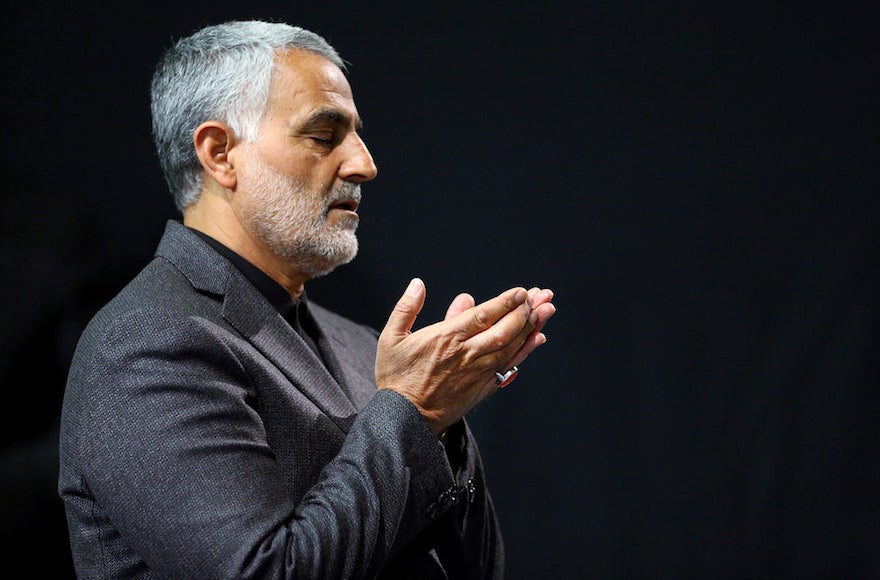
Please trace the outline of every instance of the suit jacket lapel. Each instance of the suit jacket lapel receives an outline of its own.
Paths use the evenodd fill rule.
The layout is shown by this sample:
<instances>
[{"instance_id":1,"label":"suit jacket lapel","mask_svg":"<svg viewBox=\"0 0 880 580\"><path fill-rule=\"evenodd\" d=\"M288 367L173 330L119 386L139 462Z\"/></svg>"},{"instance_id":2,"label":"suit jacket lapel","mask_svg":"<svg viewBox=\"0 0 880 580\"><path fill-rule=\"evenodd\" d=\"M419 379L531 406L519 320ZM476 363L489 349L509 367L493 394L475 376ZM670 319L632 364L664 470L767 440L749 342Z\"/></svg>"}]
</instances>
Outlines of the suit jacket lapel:
<instances>
[{"instance_id":1,"label":"suit jacket lapel","mask_svg":"<svg viewBox=\"0 0 880 580\"><path fill-rule=\"evenodd\" d=\"M224 317L238 330L305 395L320 408L346 432L357 410L340 386L322 362L276 310L267 304L255 309L252 302L255 298L264 302L263 297L241 276L232 276L230 280L223 311Z\"/></svg>"},{"instance_id":2,"label":"suit jacket lapel","mask_svg":"<svg viewBox=\"0 0 880 580\"><path fill-rule=\"evenodd\" d=\"M218 254L196 235L177 222L170 221L156 254L174 262L188 278L196 289L222 295L223 299L222 316L290 380L293 385L323 411L346 433L358 410L324 365L283 318L232 264Z\"/></svg>"},{"instance_id":3,"label":"suit jacket lapel","mask_svg":"<svg viewBox=\"0 0 880 580\"><path fill-rule=\"evenodd\" d=\"M376 392L374 377L375 354L371 352L362 352L350 347L347 340L347 335L341 327L335 323L335 318L326 316L326 310L310 302L310 309L321 333L318 343L319 347L329 369L338 384L345 385L345 392L358 410L366 405Z\"/></svg>"}]
</instances>

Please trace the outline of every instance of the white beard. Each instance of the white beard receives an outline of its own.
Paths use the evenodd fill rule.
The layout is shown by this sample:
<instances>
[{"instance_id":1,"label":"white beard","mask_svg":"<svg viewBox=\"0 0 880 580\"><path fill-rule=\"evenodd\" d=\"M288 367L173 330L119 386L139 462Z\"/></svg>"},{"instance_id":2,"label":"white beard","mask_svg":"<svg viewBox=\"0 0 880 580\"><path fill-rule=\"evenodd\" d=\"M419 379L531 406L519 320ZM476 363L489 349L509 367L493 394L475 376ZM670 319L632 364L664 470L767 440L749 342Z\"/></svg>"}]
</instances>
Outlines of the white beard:
<instances>
[{"instance_id":1,"label":"white beard","mask_svg":"<svg viewBox=\"0 0 880 580\"><path fill-rule=\"evenodd\" d=\"M355 232L359 221L357 217L346 215L338 217L335 223L328 223L327 218L330 207L339 201L353 199L360 201L360 184L346 182L332 189L324 195L292 180L276 169L266 164L256 152L250 156L249 172L242 176L242 186L248 197L241 207L241 218L246 229L251 232L274 253L287 261L299 271L311 277L323 276L339 266L350 262L358 252L358 242Z\"/></svg>"}]
</instances>

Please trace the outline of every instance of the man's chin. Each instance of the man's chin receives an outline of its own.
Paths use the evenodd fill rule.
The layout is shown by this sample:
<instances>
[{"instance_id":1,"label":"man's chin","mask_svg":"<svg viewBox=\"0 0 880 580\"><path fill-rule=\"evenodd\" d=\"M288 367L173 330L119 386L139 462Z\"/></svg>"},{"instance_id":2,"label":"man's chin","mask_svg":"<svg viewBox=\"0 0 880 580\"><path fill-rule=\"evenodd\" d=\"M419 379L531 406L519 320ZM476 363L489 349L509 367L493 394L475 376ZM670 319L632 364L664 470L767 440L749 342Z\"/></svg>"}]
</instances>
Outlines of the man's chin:
<instances>
[{"instance_id":1,"label":"man's chin","mask_svg":"<svg viewBox=\"0 0 880 580\"><path fill-rule=\"evenodd\" d=\"M328 262L322 267L317 266L310 271L306 273L312 278L316 278L325 276L333 271L338 267L349 263L354 260L355 254L345 260L338 260L332 263Z\"/></svg>"},{"instance_id":2,"label":"man's chin","mask_svg":"<svg viewBox=\"0 0 880 580\"><path fill-rule=\"evenodd\" d=\"M353 211L341 209L329 209L325 218L325 223L330 228L344 232L353 232L358 228L360 217Z\"/></svg>"},{"instance_id":3,"label":"man's chin","mask_svg":"<svg viewBox=\"0 0 880 580\"><path fill-rule=\"evenodd\" d=\"M340 249L329 256L314 256L310 259L304 260L305 263L300 264L301 269L306 271L312 278L323 276L328 274L338 267L350 263L356 257L358 250L356 239L348 248Z\"/></svg>"}]
</instances>

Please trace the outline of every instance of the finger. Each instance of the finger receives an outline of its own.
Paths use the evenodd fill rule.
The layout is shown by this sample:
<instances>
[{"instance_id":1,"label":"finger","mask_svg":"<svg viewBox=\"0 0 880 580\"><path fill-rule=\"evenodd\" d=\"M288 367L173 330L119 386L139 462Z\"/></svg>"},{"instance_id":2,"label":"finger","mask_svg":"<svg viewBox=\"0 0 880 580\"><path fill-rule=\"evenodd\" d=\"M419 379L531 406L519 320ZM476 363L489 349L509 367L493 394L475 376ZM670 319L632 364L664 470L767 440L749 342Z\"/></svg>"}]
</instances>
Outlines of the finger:
<instances>
[{"instance_id":1,"label":"finger","mask_svg":"<svg viewBox=\"0 0 880 580\"><path fill-rule=\"evenodd\" d=\"M549 302L553 299L554 295L553 291L549 289L541 289L534 287L529 290L530 303L533 309L542 304Z\"/></svg>"},{"instance_id":2,"label":"finger","mask_svg":"<svg viewBox=\"0 0 880 580\"><path fill-rule=\"evenodd\" d=\"M513 312L477 337L468 340L468 344L477 351L482 352L482 362L495 371L508 369L519 364L536 348L546 341L546 337L541 331L548 320L555 314L556 307L548 301L552 298L552 291L546 290L533 289L529 291L538 304L526 312L528 316L525 320L518 318Z\"/></svg>"},{"instance_id":3,"label":"finger","mask_svg":"<svg viewBox=\"0 0 880 580\"><path fill-rule=\"evenodd\" d=\"M475 299L470 294L462 293L455 297L455 298L449 306L446 313L444 320L448 320L475 306Z\"/></svg>"},{"instance_id":4,"label":"finger","mask_svg":"<svg viewBox=\"0 0 880 580\"><path fill-rule=\"evenodd\" d=\"M491 299L465 311L447 321L454 325L454 330L466 340L479 334L496 324L500 320L524 304L528 299L528 293L524 288L519 287L510 289Z\"/></svg>"},{"instance_id":5,"label":"finger","mask_svg":"<svg viewBox=\"0 0 880 580\"><path fill-rule=\"evenodd\" d=\"M530 321L534 327L532 332L533 334L541 331L547 322L556 312L556 305L546 302L535 307L534 307L530 315Z\"/></svg>"},{"instance_id":6,"label":"finger","mask_svg":"<svg viewBox=\"0 0 880 580\"><path fill-rule=\"evenodd\" d=\"M556 307L548 300L552 299L553 293L549 290L539 290L534 288L529 291L531 308L528 318L528 323L519 330L519 337L520 341L524 341L529 334L533 335L539 333L549 319L556 311ZM510 342L517 342L515 339Z\"/></svg>"},{"instance_id":7,"label":"finger","mask_svg":"<svg viewBox=\"0 0 880 580\"><path fill-rule=\"evenodd\" d=\"M546 335L542 331L543 327L549 319L556 311L555 306L549 303L545 303L531 313L530 319L535 326L524 339L522 345L514 355L503 366L507 368L520 365L536 348L546 343L547 339Z\"/></svg>"},{"instance_id":8,"label":"finger","mask_svg":"<svg viewBox=\"0 0 880 580\"><path fill-rule=\"evenodd\" d=\"M532 311L526 302L510 311L493 325L485 330L467 339L466 343L473 353L479 353L480 355L493 354L489 363L502 362L514 354L533 328L529 321Z\"/></svg>"},{"instance_id":9,"label":"finger","mask_svg":"<svg viewBox=\"0 0 880 580\"><path fill-rule=\"evenodd\" d=\"M414 277L410 282L405 292L398 301L393 309L385 326L380 336L380 340L391 340L394 345L409 334L425 302L426 292L425 286L422 280Z\"/></svg>"},{"instance_id":10,"label":"finger","mask_svg":"<svg viewBox=\"0 0 880 580\"><path fill-rule=\"evenodd\" d=\"M529 335L516 353L503 367L508 368L521 365L525 360L533 351L547 342L547 338L545 334L540 332Z\"/></svg>"}]
</instances>

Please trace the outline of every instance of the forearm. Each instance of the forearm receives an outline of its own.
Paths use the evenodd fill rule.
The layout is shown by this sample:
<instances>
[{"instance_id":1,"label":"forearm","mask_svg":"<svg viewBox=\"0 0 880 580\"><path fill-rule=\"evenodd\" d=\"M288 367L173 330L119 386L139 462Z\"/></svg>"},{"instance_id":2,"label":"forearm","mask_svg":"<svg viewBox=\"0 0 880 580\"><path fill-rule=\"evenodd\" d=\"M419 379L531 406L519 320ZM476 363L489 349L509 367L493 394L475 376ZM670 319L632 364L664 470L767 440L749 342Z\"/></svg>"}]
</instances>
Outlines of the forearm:
<instances>
[{"instance_id":1,"label":"forearm","mask_svg":"<svg viewBox=\"0 0 880 580\"><path fill-rule=\"evenodd\" d=\"M389 565L392 577L431 577L435 559L443 563L444 570L452 577L503 579L504 561L504 550L502 536L476 442L465 421L461 420L449 429L448 455L454 472L454 484L429 506L432 521L415 538L400 537ZM433 554L429 559L425 554Z\"/></svg>"},{"instance_id":2,"label":"forearm","mask_svg":"<svg viewBox=\"0 0 880 580\"><path fill-rule=\"evenodd\" d=\"M307 578L320 577L345 578L363 575L370 577L379 571L397 545L405 544L432 521L431 506L454 481L443 450L415 408L401 396L389 392L379 394L363 409L336 458L325 467L319 480L296 507L292 520L280 531L289 547L289 555L298 573Z\"/></svg>"}]
</instances>

